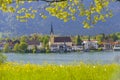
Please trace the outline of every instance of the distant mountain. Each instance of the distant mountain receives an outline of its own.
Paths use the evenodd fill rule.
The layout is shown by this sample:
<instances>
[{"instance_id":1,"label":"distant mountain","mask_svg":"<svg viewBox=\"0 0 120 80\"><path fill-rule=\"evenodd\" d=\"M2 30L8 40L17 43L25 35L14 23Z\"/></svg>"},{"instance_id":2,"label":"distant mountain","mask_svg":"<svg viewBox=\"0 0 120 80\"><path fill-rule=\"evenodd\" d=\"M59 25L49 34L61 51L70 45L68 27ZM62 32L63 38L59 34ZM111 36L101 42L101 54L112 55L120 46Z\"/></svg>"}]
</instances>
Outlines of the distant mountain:
<instances>
[{"instance_id":1,"label":"distant mountain","mask_svg":"<svg viewBox=\"0 0 120 80\"><path fill-rule=\"evenodd\" d=\"M30 20L26 23L22 23L16 20L15 15L16 14L4 13L0 12L0 32L4 33L6 35L13 36L28 35L34 33L49 34L50 30L50 26L52 22L55 34L62 35L74 35L78 34L83 35L93 35L101 33L110 34L108 33L120 32L120 16L119 18L120 14L120 2L117 2L112 4L111 3L110 7L113 11L114 15L112 18L107 19L107 22L104 23L100 22L96 25L95 26L94 28L89 29L85 29L81 26L83 26L81 22L82 21L82 17L80 20L80 18L75 21L70 21L66 23L65 23L62 21L56 18L49 15L48 14L48 18L45 20L41 19L38 15L34 20Z\"/></svg>"}]
</instances>

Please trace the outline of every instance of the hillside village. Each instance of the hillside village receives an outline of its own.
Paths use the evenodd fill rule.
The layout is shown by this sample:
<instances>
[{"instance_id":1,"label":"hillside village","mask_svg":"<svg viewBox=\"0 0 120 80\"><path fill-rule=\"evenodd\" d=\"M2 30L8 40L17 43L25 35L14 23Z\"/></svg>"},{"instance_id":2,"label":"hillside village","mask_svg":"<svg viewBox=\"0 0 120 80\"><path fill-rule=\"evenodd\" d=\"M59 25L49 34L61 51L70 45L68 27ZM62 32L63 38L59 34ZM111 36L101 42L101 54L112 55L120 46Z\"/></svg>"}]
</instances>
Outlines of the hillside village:
<instances>
[{"instance_id":1,"label":"hillside village","mask_svg":"<svg viewBox=\"0 0 120 80\"><path fill-rule=\"evenodd\" d=\"M54 31L52 23L51 26L50 35L43 35L37 34L33 34L29 36L23 36L16 38L11 39L9 38L1 39L0 42L0 51L2 52L9 53L7 52L24 53L48 53L53 52L51 53L62 52L68 52L85 51L102 51L109 50L109 51L113 50L117 51L119 50L120 52L120 33L116 33L108 35L102 34L101 34L94 36L84 36L80 35L74 36L60 36L55 34Z\"/></svg>"}]
</instances>

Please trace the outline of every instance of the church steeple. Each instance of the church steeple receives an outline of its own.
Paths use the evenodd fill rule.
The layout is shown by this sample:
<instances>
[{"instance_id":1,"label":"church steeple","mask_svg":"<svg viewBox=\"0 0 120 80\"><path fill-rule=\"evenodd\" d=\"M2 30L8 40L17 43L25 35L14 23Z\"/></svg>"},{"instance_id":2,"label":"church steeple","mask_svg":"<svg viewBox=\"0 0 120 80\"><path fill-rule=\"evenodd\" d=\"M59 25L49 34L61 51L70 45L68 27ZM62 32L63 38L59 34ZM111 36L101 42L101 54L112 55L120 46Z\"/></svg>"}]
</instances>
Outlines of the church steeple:
<instances>
[{"instance_id":1,"label":"church steeple","mask_svg":"<svg viewBox=\"0 0 120 80\"><path fill-rule=\"evenodd\" d=\"M53 35L54 34L52 22L51 24L51 28L50 35Z\"/></svg>"},{"instance_id":2,"label":"church steeple","mask_svg":"<svg viewBox=\"0 0 120 80\"><path fill-rule=\"evenodd\" d=\"M51 25L50 36L49 46L51 46L54 42L54 35L53 26L51 22Z\"/></svg>"}]
</instances>

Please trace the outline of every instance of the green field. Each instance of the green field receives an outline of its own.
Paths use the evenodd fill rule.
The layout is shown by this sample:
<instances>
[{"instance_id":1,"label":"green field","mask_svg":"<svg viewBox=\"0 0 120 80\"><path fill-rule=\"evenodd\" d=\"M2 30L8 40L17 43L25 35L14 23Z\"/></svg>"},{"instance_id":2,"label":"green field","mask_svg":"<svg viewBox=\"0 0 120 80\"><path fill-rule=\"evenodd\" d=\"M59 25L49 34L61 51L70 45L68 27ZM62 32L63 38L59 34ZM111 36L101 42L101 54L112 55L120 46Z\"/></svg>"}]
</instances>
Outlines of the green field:
<instances>
[{"instance_id":1,"label":"green field","mask_svg":"<svg viewBox=\"0 0 120 80\"><path fill-rule=\"evenodd\" d=\"M120 65L114 64L99 65L99 64L94 65L90 64L86 64L82 63L75 65L47 65L43 64L43 65L25 64L9 63L4 63L6 64L1 64L0 67L0 80L120 80Z\"/></svg>"}]
</instances>

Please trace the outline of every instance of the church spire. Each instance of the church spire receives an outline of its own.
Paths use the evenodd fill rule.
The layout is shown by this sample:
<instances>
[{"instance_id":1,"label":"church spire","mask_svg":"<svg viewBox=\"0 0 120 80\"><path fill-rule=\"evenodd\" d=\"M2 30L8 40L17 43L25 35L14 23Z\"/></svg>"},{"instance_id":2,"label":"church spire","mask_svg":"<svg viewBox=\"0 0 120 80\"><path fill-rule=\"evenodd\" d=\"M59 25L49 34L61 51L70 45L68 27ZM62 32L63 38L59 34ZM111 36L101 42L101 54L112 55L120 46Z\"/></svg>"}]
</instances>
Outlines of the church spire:
<instances>
[{"instance_id":1,"label":"church spire","mask_svg":"<svg viewBox=\"0 0 120 80\"><path fill-rule=\"evenodd\" d=\"M54 34L52 22L51 24L51 28L50 35L53 34Z\"/></svg>"}]
</instances>

